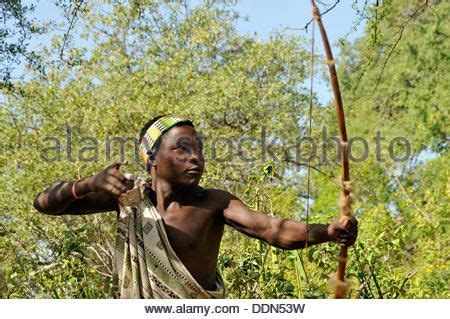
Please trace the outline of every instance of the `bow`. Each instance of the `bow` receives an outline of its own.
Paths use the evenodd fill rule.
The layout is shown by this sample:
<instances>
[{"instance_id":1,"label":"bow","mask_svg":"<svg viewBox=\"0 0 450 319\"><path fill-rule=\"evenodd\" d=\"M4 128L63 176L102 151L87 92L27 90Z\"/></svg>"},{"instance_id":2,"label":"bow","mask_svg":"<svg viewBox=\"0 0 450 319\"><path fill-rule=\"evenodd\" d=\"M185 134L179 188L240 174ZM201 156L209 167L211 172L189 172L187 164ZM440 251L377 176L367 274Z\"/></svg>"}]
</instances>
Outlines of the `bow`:
<instances>
[{"instance_id":1,"label":"bow","mask_svg":"<svg viewBox=\"0 0 450 319\"><path fill-rule=\"evenodd\" d=\"M314 0L311 0L312 12L320 31L327 59L326 63L329 69L334 98L334 103L337 114L341 147L342 189L339 204L340 216L352 217L351 202L352 204L352 191L350 183L349 158L348 155L348 138L347 134L342 100L335 63L327 35L321 19L321 14ZM345 272L347 260L348 246L341 246L338 258L339 262L336 277L329 281L334 289L333 298L345 298L348 289L348 285L345 281Z\"/></svg>"}]
</instances>

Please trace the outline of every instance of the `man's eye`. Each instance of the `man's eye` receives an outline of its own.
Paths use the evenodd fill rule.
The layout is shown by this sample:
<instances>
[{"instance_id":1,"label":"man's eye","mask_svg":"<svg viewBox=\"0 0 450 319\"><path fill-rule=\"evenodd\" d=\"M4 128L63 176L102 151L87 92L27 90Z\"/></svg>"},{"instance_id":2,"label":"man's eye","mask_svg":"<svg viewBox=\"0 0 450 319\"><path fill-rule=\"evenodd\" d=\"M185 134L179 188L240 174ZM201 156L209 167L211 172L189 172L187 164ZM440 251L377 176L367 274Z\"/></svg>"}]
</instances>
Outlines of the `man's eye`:
<instances>
[{"instance_id":1,"label":"man's eye","mask_svg":"<svg viewBox=\"0 0 450 319\"><path fill-rule=\"evenodd\" d=\"M181 145L180 145L176 148L178 149L186 152L189 151L189 148L185 146Z\"/></svg>"}]
</instances>

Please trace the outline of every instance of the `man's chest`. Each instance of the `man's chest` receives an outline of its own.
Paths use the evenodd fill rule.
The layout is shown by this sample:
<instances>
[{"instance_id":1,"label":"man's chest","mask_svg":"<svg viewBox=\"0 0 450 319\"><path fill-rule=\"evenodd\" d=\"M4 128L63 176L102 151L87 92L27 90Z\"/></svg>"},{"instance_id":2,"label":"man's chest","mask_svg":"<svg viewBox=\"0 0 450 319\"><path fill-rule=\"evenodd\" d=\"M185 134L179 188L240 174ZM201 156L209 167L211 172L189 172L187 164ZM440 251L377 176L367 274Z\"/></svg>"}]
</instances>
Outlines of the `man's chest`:
<instances>
[{"instance_id":1,"label":"man's chest","mask_svg":"<svg viewBox=\"0 0 450 319\"><path fill-rule=\"evenodd\" d=\"M220 243L221 235L223 228L220 224L217 213L210 209L202 207L190 206L177 206L165 211L162 216L170 243L177 253L180 252L182 253L193 252L200 250L211 249L211 245L216 245Z\"/></svg>"}]
</instances>

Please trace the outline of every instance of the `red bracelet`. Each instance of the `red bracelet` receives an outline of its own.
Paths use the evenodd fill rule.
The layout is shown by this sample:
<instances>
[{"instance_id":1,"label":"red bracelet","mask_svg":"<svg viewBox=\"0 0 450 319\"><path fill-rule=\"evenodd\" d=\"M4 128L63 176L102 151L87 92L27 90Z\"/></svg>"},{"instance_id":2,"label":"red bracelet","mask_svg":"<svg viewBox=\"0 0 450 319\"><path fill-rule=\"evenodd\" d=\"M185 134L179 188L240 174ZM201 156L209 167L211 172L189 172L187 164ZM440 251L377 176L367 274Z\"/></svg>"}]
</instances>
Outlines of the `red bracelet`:
<instances>
[{"instance_id":1,"label":"red bracelet","mask_svg":"<svg viewBox=\"0 0 450 319\"><path fill-rule=\"evenodd\" d=\"M84 197L85 196L77 196L75 189L75 185L81 180L82 180L81 178L77 180L73 183L72 188L72 194L75 199L80 199Z\"/></svg>"}]
</instances>

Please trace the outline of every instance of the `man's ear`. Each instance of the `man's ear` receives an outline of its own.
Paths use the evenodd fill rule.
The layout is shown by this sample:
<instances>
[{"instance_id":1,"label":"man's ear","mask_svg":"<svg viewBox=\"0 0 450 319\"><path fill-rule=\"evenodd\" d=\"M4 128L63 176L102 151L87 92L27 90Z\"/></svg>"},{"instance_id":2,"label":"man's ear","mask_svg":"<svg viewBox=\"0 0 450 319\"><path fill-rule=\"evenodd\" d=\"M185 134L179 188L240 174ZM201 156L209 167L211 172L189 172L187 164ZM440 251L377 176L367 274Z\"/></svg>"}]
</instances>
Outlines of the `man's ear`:
<instances>
[{"instance_id":1,"label":"man's ear","mask_svg":"<svg viewBox=\"0 0 450 319\"><path fill-rule=\"evenodd\" d=\"M149 152L148 154L147 163L147 171L150 172L152 166L156 166L156 157L154 153L153 152Z\"/></svg>"}]
</instances>

